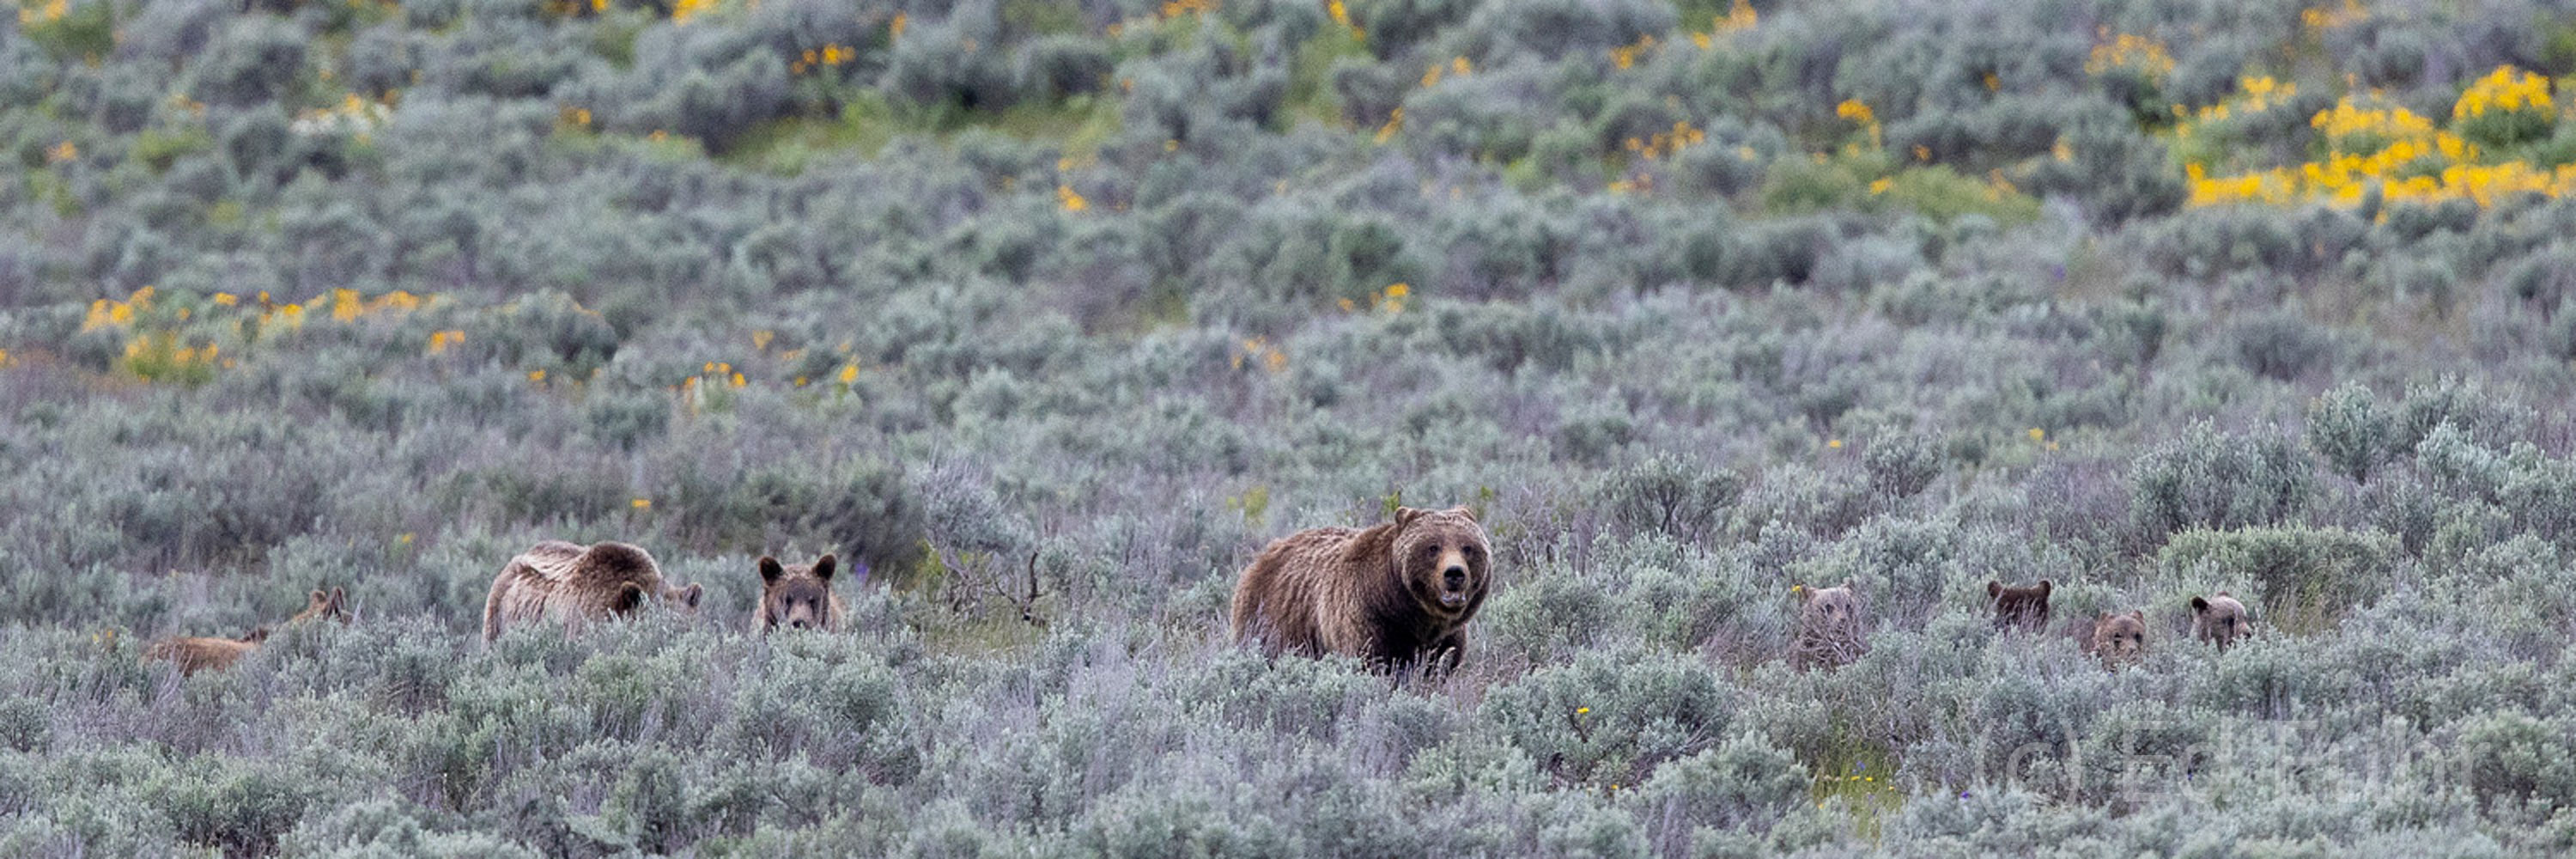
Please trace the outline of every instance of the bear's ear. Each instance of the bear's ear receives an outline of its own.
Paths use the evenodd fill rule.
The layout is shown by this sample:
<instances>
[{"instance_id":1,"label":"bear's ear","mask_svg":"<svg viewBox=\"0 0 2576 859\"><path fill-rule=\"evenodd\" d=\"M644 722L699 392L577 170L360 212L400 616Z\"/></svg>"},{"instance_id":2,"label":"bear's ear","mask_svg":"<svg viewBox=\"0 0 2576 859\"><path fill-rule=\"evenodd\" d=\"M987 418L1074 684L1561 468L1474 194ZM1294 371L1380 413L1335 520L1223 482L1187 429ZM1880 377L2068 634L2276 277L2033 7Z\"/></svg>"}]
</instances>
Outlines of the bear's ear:
<instances>
[{"instance_id":1,"label":"bear's ear","mask_svg":"<svg viewBox=\"0 0 2576 859\"><path fill-rule=\"evenodd\" d=\"M813 563L811 568L812 574L828 583L833 576L837 568L837 558L835 554L827 553Z\"/></svg>"},{"instance_id":2,"label":"bear's ear","mask_svg":"<svg viewBox=\"0 0 2576 859\"><path fill-rule=\"evenodd\" d=\"M681 591L682 602L687 608L694 609L699 606L704 593L702 585L693 583Z\"/></svg>"},{"instance_id":3,"label":"bear's ear","mask_svg":"<svg viewBox=\"0 0 2576 859\"><path fill-rule=\"evenodd\" d=\"M2143 610L2133 610L2129 615L2133 618L2137 619L2143 622L2144 618L2143 614Z\"/></svg>"},{"instance_id":4,"label":"bear's ear","mask_svg":"<svg viewBox=\"0 0 2576 859\"><path fill-rule=\"evenodd\" d=\"M2190 600L2190 604L2195 613L2206 613L2210 605L2207 599L2199 596L2195 596ZM2224 591L2220 595L2225 596Z\"/></svg>"},{"instance_id":5,"label":"bear's ear","mask_svg":"<svg viewBox=\"0 0 2576 859\"><path fill-rule=\"evenodd\" d=\"M1859 593L1855 579L1847 577L1839 587L1855 594Z\"/></svg>"},{"instance_id":6,"label":"bear's ear","mask_svg":"<svg viewBox=\"0 0 2576 859\"><path fill-rule=\"evenodd\" d=\"M1792 585L1791 593L1803 603L1812 600L1813 590L1802 585Z\"/></svg>"},{"instance_id":7,"label":"bear's ear","mask_svg":"<svg viewBox=\"0 0 2576 859\"><path fill-rule=\"evenodd\" d=\"M1473 511L1468 507L1464 505L1460 505L1449 511L1466 519L1470 522L1477 521Z\"/></svg>"},{"instance_id":8,"label":"bear's ear","mask_svg":"<svg viewBox=\"0 0 2576 859\"><path fill-rule=\"evenodd\" d=\"M783 567L776 558L764 555L758 559L757 567L765 583L774 583L785 574Z\"/></svg>"},{"instance_id":9,"label":"bear's ear","mask_svg":"<svg viewBox=\"0 0 2576 859\"><path fill-rule=\"evenodd\" d=\"M1427 511L1415 508L1399 506L1395 513L1394 522L1399 530L1408 527Z\"/></svg>"},{"instance_id":10,"label":"bear's ear","mask_svg":"<svg viewBox=\"0 0 2576 859\"><path fill-rule=\"evenodd\" d=\"M2228 591L2220 591L2216 596L2223 597L2232 597L2232 593Z\"/></svg>"},{"instance_id":11,"label":"bear's ear","mask_svg":"<svg viewBox=\"0 0 2576 859\"><path fill-rule=\"evenodd\" d=\"M1990 598L1999 597L2003 587L1995 580L1990 580L1986 589Z\"/></svg>"},{"instance_id":12,"label":"bear's ear","mask_svg":"<svg viewBox=\"0 0 2576 859\"><path fill-rule=\"evenodd\" d=\"M2053 581L2048 579L2042 579L2038 586L2041 597L2047 597L2053 590Z\"/></svg>"},{"instance_id":13,"label":"bear's ear","mask_svg":"<svg viewBox=\"0 0 2576 859\"><path fill-rule=\"evenodd\" d=\"M642 587L634 582L623 582L612 597L610 606L613 611L619 613L631 612L641 605L645 597Z\"/></svg>"},{"instance_id":14,"label":"bear's ear","mask_svg":"<svg viewBox=\"0 0 2576 859\"><path fill-rule=\"evenodd\" d=\"M322 606L327 603L327 595L324 590L314 589L309 593L308 602L308 608L313 608Z\"/></svg>"},{"instance_id":15,"label":"bear's ear","mask_svg":"<svg viewBox=\"0 0 2576 859\"><path fill-rule=\"evenodd\" d=\"M2106 611L2099 613L2096 623L2107 622L2113 618L2113 614Z\"/></svg>"}]
</instances>

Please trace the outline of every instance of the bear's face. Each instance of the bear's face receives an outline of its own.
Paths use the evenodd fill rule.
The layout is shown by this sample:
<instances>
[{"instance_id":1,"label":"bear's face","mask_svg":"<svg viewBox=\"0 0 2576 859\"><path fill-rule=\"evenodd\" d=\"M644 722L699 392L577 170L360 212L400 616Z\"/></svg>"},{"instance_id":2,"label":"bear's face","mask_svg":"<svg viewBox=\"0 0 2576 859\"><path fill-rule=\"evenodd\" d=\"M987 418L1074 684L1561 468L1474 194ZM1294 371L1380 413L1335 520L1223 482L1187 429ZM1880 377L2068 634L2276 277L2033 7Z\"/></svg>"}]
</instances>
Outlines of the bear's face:
<instances>
[{"instance_id":1,"label":"bear's face","mask_svg":"<svg viewBox=\"0 0 2576 859\"><path fill-rule=\"evenodd\" d=\"M694 617L703 594L703 588L695 583L684 587L661 585L656 595L664 608L679 613L684 617ZM620 582L608 599L606 607L609 613L619 616L633 615L644 607L647 601L645 586L634 582Z\"/></svg>"},{"instance_id":2,"label":"bear's face","mask_svg":"<svg viewBox=\"0 0 2576 859\"><path fill-rule=\"evenodd\" d=\"M693 583L684 587L664 586L661 596L665 608L678 612L685 616L694 616L703 597L703 589L701 585Z\"/></svg>"},{"instance_id":3,"label":"bear's face","mask_svg":"<svg viewBox=\"0 0 2576 859\"><path fill-rule=\"evenodd\" d=\"M1453 618L1468 615L1482 602L1490 579L1490 551L1485 533L1465 506L1448 510L1432 511L1404 508L1398 509L1392 549L1398 575L1417 604L1436 617Z\"/></svg>"},{"instance_id":4,"label":"bear's face","mask_svg":"<svg viewBox=\"0 0 2576 859\"><path fill-rule=\"evenodd\" d=\"M335 620L346 625L351 620L346 607L345 588L335 587L327 592L317 589L310 592L307 607L291 618L289 622L297 622L320 619Z\"/></svg>"},{"instance_id":5,"label":"bear's face","mask_svg":"<svg viewBox=\"0 0 2576 859\"><path fill-rule=\"evenodd\" d=\"M2034 632L2040 631L2046 626L2049 616L2049 598L2053 588L2052 580L2043 579L2037 585L2028 587L2008 587L1990 579L1987 590L1995 612L1994 625L1997 629L2018 628Z\"/></svg>"},{"instance_id":6,"label":"bear's face","mask_svg":"<svg viewBox=\"0 0 2576 859\"><path fill-rule=\"evenodd\" d=\"M2141 610L2125 614L2102 614L2096 621L2091 642L2091 651L2108 665L2115 667L2136 662L2143 659L2146 646L2146 624Z\"/></svg>"},{"instance_id":7,"label":"bear's face","mask_svg":"<svg viewBox=\"0 0 2576 859\"><path fill-rule=\"evenodd\" d=\"M2213 597L2205 598L2196 596L2190 601L2195 615L2194 630L2197 639L2214 643L2222 652L2240 639L2249 636L2252 630L2250 613L2242 603L2224 591Z\"/></svg>"},{"instance_id":8,"label":"bear's face","mask_svg":"<svg viewBox=\"0 0 2576 859\"><path fill-rule=\"evenodd\" d=\"M784 627L794 629L830 629L834 623L831 608L831 584L838 570L836 554L826 554L811 564L784 565L773 557L764 556L756 563L763 582L763 592L759 612L763 630L772 630Z\"/></svg>"},{"instance_id":9,"label":"bear's face","mask_svg":"<svg viewBox=\"0 0 2576 859\"><path fill-rule=\"evenodd\" d=\"M1803 603L1800 619L1801 633L1825 633L1857 637L1861 626L1861 607L1854 582L1848 579L1840 585L1827 588L1798 587L1796 591Z\"/></svg>"}]
</instances>

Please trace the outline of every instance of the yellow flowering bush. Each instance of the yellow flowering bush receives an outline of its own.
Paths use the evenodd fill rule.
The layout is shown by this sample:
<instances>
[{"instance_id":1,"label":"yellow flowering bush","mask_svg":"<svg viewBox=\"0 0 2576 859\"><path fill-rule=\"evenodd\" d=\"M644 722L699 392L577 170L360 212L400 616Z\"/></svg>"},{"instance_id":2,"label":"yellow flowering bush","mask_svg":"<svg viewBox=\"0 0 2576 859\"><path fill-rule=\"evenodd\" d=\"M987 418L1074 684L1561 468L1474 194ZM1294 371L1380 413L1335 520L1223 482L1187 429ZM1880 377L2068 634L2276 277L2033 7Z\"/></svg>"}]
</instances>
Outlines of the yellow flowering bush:
<instances>
[{"instance_id":1,"label":"yellow flowering bush","mask_svg":"<svg viewBox=\"0 0 2576 859\"><path fill-rule=\"evenodd\" d=\"M2161 79L2172 72L2176 63L2163 43L2141 35L2122 33L2114 36L2105 31L2106 40L2095 45L2088 57L2085 68L2088 75L2100 76L2120 71L2127 71L2152 79Z\"/></svg>"},{"instance_id":2,"label":"yellow flowering bush","mask_svg":"<svg viewBox=\"0 0 2576 859\"><path fill-rule=\"evenodd\" d=\"M2500 67L2470 85L2453 106L2453 125L2461 136L2491 147L2502 147L2548 137L2558 118L2551 95L2549 81L2539 74L2521 71L2509 65Z\"/></svg>"},{"instance_id":3,"label":"yellow flowering bush","mask_svg":"<svg viewBox=\"0 0 2576 859\"><path fill-rule=\"evenodd\" d=\"M2358 205L2374 187L2389 201L2468 199L2484 207L2507 195L2532 192L2556 198L2576 189L2576 164L2536 164L2522 157L2492 157L2515 145L2546 137L2556 126L2557 117L2547 78L2503 65L2466 88L2454 104L2448 129L2403 107L2349 96L2312 116L2309 123L2322 139L2324 154L2301 164L2221 173L2211 168L2214 150L2197 139L2211 123L2225 122L2232 113L2228 103L2206 107L2176 127L2177 150L2184 153L2190 205L2203 206L2253 202L2286 206L2320 199L2339 205ZM2233 110L2238 113L2267 109L2269 99L2281 89L2266 79L2249 79Z\"/></svg>"}]
</instances>

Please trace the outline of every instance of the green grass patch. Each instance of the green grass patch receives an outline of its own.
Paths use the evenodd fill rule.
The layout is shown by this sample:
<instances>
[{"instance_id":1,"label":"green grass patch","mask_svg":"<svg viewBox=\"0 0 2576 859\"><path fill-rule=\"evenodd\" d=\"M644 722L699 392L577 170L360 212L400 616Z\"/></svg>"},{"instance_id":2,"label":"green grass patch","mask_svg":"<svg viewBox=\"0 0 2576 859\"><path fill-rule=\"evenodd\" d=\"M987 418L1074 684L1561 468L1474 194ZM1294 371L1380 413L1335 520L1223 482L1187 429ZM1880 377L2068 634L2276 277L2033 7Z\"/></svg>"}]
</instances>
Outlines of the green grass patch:
<instances>
[{"instance_id":1,"label":"green grass patch","mask_svg":"<svg viewBox=\"0 0 2576 859\"><path fill-rule=\"evenodd\" d=\"M816 159L837 153L873 159L890 141L904 135L925 135L946 144L961 132L979 128L998 132L1026 141L1051 143L1075 157L1094 153L1121 129L1120 103L1107 95L1078 95L1055 103L1025 103L999 111L965 110L950 106L919 108L894 103L875 90L862 90L845 104L838 119L791 118L772 121L751 129L721 161L786 174L798 173Z\"/></svg>"},{"instance_id":2,"label":"green grass patch","mask_svg":"<svg viewBox=\"0 0 2576 859\"><path fill-rule=\"evenodd\" d=\"M113 4L104 0L69 4L58 18L48 13L42 4L29 4L22 1L21 10L33 9L32 19L22 19L22 34L46 49L57 61L72 61L104 57L114 49L116 27Z\"/></svg>"},{"instance_id":3,"label":"green grass patch","mask_svg":"<svg viewBox=\"0 0 2576 859\"><path fill-rule=\"evenodd\" d=\"M2029 223L2039 216L2039 201L1996 178L1979 179L1965 176L1945 165L1892 170L1893 162L1886 154L1874 150L1848 151L1832 156L1808 155L1783 157L1772 163L1759 194L1764 211L1772 213L1795 213L1843 209L1877 212L1912 210L1944 223L1967 214L1981 214L2007 224Z\"/></svg>"},{"instance_id":4,"label":"green grass patch","mask_svg":"<svg viewBox=\"0 0 2576 859\"><path fill-rule=\"evenodd\" d=\"M156 128L144 130L137 135L132 145L131 154L134 159L147 165L156 173L166 172L179 157L208 150L213 144L210 134L202 127L188 126L174 131Z\"/></svg>"},{"instance_id":5,"label":"green grass patch","mask_svg":"<svg viewBox=\"0 0 2576 859\"><path fill-rule=\"evenodd\" d=\"M1352 57L1374 60L1364 43L1345 28L1328 24L1318 35L1299 46L1292 68L1289 89L1282 114L1283 120L1292 126L1302 120L1335 127L1348 127L1339 96L1332 87L1330 77L1332 67L1339 58Z\"/></svg>"},{"instance_id":6,"label":"green grass patch","mask_svg":"<svg viewBox=\"0 0 2576 859\"><path fill-rule=\"evenodd\" d=\"M1886 816L1895 812L1904 804L1905 796L1893 778L1897 768L1897 760L1891 751L1883 746L1861 743L1837 750L1825 759L1812 763L1813 779L1809 792L1810 799L1820 807L1840 801L1856 821L1857 835L1874 840L1879 837Z\"/></svg>"},{"instance_id":7,"label":"green grass patch","mask_svg":"<svg viewBox=\"0 0 2576 859\"><path fill-rule=\"evenodd\" d=\"M1079 5L1065 0L1006 0L1000 12L1003 23L1017 33L1029 35L1079 34L1087 31Z\"/></svg>"}]
</instances>

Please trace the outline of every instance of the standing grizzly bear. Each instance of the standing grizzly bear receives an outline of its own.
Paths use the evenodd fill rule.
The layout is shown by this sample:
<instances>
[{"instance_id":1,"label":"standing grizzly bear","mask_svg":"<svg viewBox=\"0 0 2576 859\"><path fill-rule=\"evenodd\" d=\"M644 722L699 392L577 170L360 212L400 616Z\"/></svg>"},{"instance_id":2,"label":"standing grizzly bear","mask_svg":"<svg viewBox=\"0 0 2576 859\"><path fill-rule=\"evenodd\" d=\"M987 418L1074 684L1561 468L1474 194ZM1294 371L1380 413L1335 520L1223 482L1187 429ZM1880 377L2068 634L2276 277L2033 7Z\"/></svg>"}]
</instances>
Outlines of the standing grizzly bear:
<instances>
[{"instance_id":1,"label":"standing grizzly bear","mask_svg":"<svg viewBox=\"0 0 2576 859\"><path fill-rule=\"evenodd\" d=\"M143 657L146 661L163 660L173 662L185 677L202 670L226 670L264 643L271 633L269 627L262 625L237 638L173 637L157 640L148 647ZM335 587L328 592L316 589L309 594L307 607L286 622L292 624L315 620L337 620L344 624L349 623L344 588Z\"/></svg>"},{"instance_id":2,"label":"standing grizzly bear","mask_svg":"<svg viewBox=\"0 0 2576 859\"><path fill-rule=\"evenodd\" d=\"M2095 621L2090 636L2083 642L2084 650L2104 662L2106 666L2115 670L2124 665L2134 664L2142 660L2145 654L2147 628L2142 610L2117 615L2104 613Z\"/></svg>"},{"instance_id":3,"label":"standing grizzly bear","mask_svg":"<svg viewBox=\"0 0 2576 859\"><path fill-rule=\"evenodd\" d=\"M2252 629L2252 619L2246 607L2229 593L2222 591L2212 598L2193 597L2190 604L2194 612L2194 633L2197 640L2213 642L2222 653L2240 638L2250 636Z\"/></svg>"},{"instance_id":4,"label":"standing grizzly bear","mask_svg":"<svg viewBox=\"0 0 2576 859\"><path fill-rule=\"evenodd\" d=\"M782 565L775 557L765 556L758 559L757 566L763 581L761 601L753 620L753 630L765 633L783 626L795 629L820 629L824 631L839 631L847 614L846 602L830 588L837 568L837 555L828 553L809 565ZM860 560L855 575L855 584L864 585L868 574L867 562Z\"/></svg>"},{"instance_id":5,"label":"standing grizzly bear","mask_svg":"<svg viewBox=\"0 0 2576 859\"><path fill-rule=\"evenodd\" d=\"M590 547L549 539L514 557L496 577L488 594L482 636L487 643L497 639L506 628L552 619L572 629L593 621L634 614L652 597L677 610L694 613L704 591L696 583L683 588L666 586L656 563L641 547L607 541Z\"/></svg>"},{"instance_id":6,"label":"standing grizzly bear","mask_svg":"<svg viewBox=\"0 0 2576 859\"><path fill-rule=\"evenodd\" d=\"M1989 580L1987 590L1995 615L1993 623L1996 629L2018 628L2031 633L2038 633L2045 629L2050 618L2049 598L2053 589L2053 581L2044 578L2036 586L2022 587L2008 587L1995 580Z\"/></svg>"},{"instance_id":7,"label":"standing grizzly bear","mask_svg":"<svg viewBox=\"0 0 2576 859\"><path fill-rule=\"evenodd\" d=\"M1375 670L1388 671L1419 663L1453 670L1463 658L1466 624L1481 606L1490 582L1490 550L1485 532L1465 507L1439 511L1399 507L1392 522L1363 529L1329 527L1304 530L1273 542L1242 572L1232 600L1231 629L1237 640L1257 640L1265 653L1340 654L1360 657Z\"/></svg>"},{"instance_id":8,"label":"standing grizzly bear","mask_svg":"<svg viewBox=\"0 0 2576 859\"><path fill-rule=\"evenodd\" d=\"M1870 650L1865 640L1861 604L1854 582L1848 578L1840 586L1820 589L1802 586L1792 588L1803 602L1791 653L1792 667L1802 672L1818 667L1830 669L1855 661Z\"/></svg>"}]
</instances>

